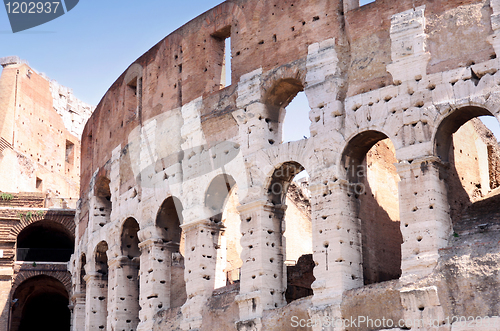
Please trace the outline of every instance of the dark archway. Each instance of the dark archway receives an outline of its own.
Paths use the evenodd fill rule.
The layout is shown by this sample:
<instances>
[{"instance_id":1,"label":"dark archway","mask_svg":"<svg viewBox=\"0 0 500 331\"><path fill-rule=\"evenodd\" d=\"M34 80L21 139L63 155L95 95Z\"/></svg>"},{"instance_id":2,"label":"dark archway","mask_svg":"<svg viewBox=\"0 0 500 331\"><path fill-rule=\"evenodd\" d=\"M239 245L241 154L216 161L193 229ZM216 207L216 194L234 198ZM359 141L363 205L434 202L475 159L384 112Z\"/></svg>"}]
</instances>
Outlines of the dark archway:
<instances>
[{"instance_id":1,"label":"dark archway","mask_svg":"<svg viewBox=\"0 0 500 331\"><path fill-rule=\"evenodd\" d=\"M70 311L68 307L69 301L69 297L65 287L60 281L52 277L42 275L34 277L28 279L19 285L13 295L12 299L15 303L12 309L11 331L28 331L39 330L66 331L70 331Z\"/></svg>"},{"instance_id":2,"label":"dark archway","mask_svg":"<svg viewBox=\"0 0 500 331\"><path fill-rule=\"evenodd\" d=\"M285 162L274 170L267 192L268 200L273 206L272 210L275 221L275 228L270 231L277 233L276 242L269 242L272 248L276 243L280 251L278 257L282 260L277 262L284 266L286 273L282 277L286 279L286 286L284 297L287 303L313 294L312 285L315 279L313 274L314 264L312 253L312 232L304 231L304 226L312 231L310 215L310 211L300 211L296 203L300 202L296 199L303 194L300 183L292 183L296 175L305 170L303 166L296 162ZM302 222L307 222L307 224L299 224ZM301 216L297 216L297 212L301 214ZM304 212L309 215L303 216ZM310 246L306 249L304 246Z\"/></svg>"},{"instance_id":3,"label":"dark archway","mask_svg":"<svg viewBox=\"0 0 500 331\"><path fill-rule=\"evenodd\" d=\"M45 220L33 223L21 231L17 238L17 261L54 262L68 262L74 250L74 235L69 232L62 224L52 221Z\"/></svg>"},{"instance_id":4,"label":"dark archway","mask_svg":"<svg viewBox=\"0 0 500 331\"><path fill-rule=\"evenodd\" d=\"M102 227L106 224L110 222L110 217L112 208L110 184L110 180L105 177L99 177L96 181L94 190L95 194L94 216L96 228L97 230L97 226Z\"/></svg>"},{"instance_id":5,"label":"dark archway","mask_svg":"<svg viewBox=\"0 0 500 331\"><path fill-rule=\"evenodd\" d=\"M182 230L180 226L183 222L182 214L183 208L181 201L175 197L168 197L162 204L157 214L155 223L162 233L162 238L166 246L164 254L171 256L165 260L171 261L170 272L170 281L161 286L169 286L170 308L181 307L187 301L186 285L184 277L184 248L184 239L182 235Z\"/></svg>"},{"instance_id":6,"label":"dark archway","mask_svg":"<svg viewBox=\"0 0 500 331\"><path fill-rule=\"evenodd\" d=\"M237 194L237 186L233 176L226 174L222 174L215 177L211 182L205 194L205 205L211 212L211 221L218 225L219 232L214 239L217 243L217 252L215 276L215 288L223 287L234 283L239 282L239 276L242 263L240 256L241 250L240 240L241 236L240 227L240 216L236 206L239 205Z\"/></svg>"},{"instance_id":7,"label":"dark archway","mask_svg":"<svg viewBox=\"0 0 500 331\"><path fill-rule=\"evenodd\" d=\"M434 142L435 149L435 153L442 161L447 162L449 161L449 154L450 148L453 142L453 134L463 125L471 119L481 116L494 116L488 110L478 107L465 107L453 112L441 122L437 130Z\"/></svg>"},{"instance_id":8,"label":"dark archway","mask_svg":"<svg viewBox=\"0 0 500 331\"><path fill-rule=\"evenodd\" d=\"M341 164L351 187L352 195L357 203L356 217L361 220L362 249L363 265L363 277L365 285L396 279L401 276L401 247L403 240L400 227L399 210L399 199L398 188L399 178L395 164L397 160L395 156L395 149L392 143L385 134L377 131L365 131L352 138L343 152Z\"/></svg>"},{"instance_id":9,"label":"dark archway","mask_svg":"<svg viewBox=\"0 0 500 331\"><path fill-rule=\"evenodd\" d=\"M140 262L140 258L141 252L139 248L139 242L138 233L140 229L138 222L133 218L127 218L123 225L121 236L121 247L123 258L120 263L122 271L116 274L118 283L121 287L115 289L116 307L118 313L126 318L117 322L117 329L136 329L139 322L139 312L140 308L139 304L140 286L139 276Z\"/></svg>"},{"instance_id":10,"label":"dark archway","mask_svg":"<svg viewBox=\"0 0 500 331\"><path fill-rule=\"evenodd\" d=\"M86 263L86 255L84 254L82 254L80 260L80 291L84 293L86 289L86 283L85 279L86 273L85 269Z\"/></svg>"}]
</instances>

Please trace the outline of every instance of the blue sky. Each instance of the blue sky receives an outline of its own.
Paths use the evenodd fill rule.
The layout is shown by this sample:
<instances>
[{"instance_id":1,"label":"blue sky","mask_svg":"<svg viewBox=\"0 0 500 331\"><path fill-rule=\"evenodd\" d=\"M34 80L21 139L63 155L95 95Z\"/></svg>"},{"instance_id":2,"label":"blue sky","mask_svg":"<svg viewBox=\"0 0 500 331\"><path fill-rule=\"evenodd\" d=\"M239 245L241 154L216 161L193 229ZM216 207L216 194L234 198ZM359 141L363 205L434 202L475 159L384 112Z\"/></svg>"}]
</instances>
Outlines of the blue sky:
<instances>
[{"instance_id":1,"label":"blue sky","mask_svg":"<svg viewBox=\"0 0 500 331\"><path fill-rule=\"evenodd\" d=\"M13 34L4 8L0 8L0 57L16 55L28 61L33 68L64 85L73 89L76 96L85 102L96 105L110 86L132 62L169 34L190 20L222 2L218 0L187 0L181 1L151 0L141 1L119 0L81 0L74 9L55 20L31 29ZM302 92L287 109L288 113L284 135L286 141L297 140L309 135L309 120L307 115L309 108L306 99ZM362 0L361 5L374 1ZM496 136L500 138L500 127Z\"/></svg>"}]
</instances>

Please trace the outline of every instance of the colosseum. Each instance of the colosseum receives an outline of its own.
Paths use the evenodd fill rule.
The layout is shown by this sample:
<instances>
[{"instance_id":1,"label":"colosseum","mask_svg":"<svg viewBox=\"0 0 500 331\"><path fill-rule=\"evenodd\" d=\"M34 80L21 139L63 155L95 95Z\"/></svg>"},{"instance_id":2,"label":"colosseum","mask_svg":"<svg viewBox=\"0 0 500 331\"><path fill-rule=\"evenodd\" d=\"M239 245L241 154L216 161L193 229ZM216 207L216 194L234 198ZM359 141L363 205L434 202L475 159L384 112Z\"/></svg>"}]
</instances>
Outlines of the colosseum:
<instances>
[{"instance_id":1,"label":"colosseum","mask_svg":"<svg viewBox=\"0 0 500 331\"><path fill-rule=\"evenodd\" d=\"M107 91L82 132L80 197L75 216L75 249L70 262L72 330L314 330L500 330L499 276L500 156L498 141L477 117L492 116L500 120L500 0L377 0L361 7L358 0L228 0L177 29L131 64ZM282 142L287 107L298 93L306 93L309 135L302 140ZM308 179L293 180L305 169Z\"/></svg>"}]
</instances>

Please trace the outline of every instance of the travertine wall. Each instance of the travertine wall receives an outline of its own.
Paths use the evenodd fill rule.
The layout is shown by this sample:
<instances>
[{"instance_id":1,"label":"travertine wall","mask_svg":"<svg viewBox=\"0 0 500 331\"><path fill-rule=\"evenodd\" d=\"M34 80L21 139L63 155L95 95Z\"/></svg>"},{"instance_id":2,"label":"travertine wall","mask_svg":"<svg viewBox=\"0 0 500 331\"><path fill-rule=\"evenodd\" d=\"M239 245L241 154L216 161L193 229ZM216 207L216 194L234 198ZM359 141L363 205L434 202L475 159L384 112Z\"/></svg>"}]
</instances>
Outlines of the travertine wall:
<instances>
[{"instance_id":1,"label":"travertine wall","mask_svg":"<svg viewBox=\"0 0 500 331\"><path fill-rule=\"evenodd\" d=\"M53 198L52 204L60 204L56 198L64 198L74 209L79 196L80 158L80 137L84 122L91 114L93 107L87 105L75 98L70 89L61 86L38 73L16 57L0 58L0 64L4 66L0 80L0 105L2 112L0 119L0 135L2 142L0 149L0 190L4 192L44 192L49 198Z\"/></svg>"},{"instance_id":2,"label":"travertine wall","mask_svg":"<svg viewBox=\"0 0 500 331\"><path fill-rule=\"evenodd\" d=\"M68 304L71 293L71 276L68 270L67 262L27 261L19 256L18 249L23 248L25 253L34 248L35 255L50 247L61 248L57 242L50 242L63 233L66 237L66 245L71 247L74 240L75 226L74 221L76 205L80 194L80 136L84 124L94 108L76 99L70 90L38 73L25 62L14 56L0 59L3 68L0 80L0 288L0 330L16 331L24 322L26 328L33 327L33 310L31 305L31 316L26 316L29 306L38 298L56 293L67 304L53 308L52 313L64 311L68 316L51 325L56 330L62 322L69 324L69 314ZM35 246L19 246L22 232L35 234L30 238L38 238ZM46 327L46 321L37 321L39 329ZM36 311L43 312L46 306L42 306ZM46 236L53 230L55 236Z\"/></svg>"},{"instance_id":3,"label":"travertine wall","mask_svg":"<svg viewBox=\"0 0 500 331\"><path fill-rule=\"evenodd\" d=\"M498 241L498 228L467 219L460 204L474 211L478 186L483 199L494 199L496 191L488 190L497 161L495 141L482 139L481 128L461 125L476 117L486 115L499 117L499 69L497 32L500 4L495 1L379 1L358 8L356 1L276 1L238 0L224 2L172 33L133 63L110 88L85 126L82 139L81 203L78 210L75 261L85 254L86 287L76 286L81 298L73 329L87 331L96 303L106 301L107 316L101 311L99 323L108 329L133 328L138 320L137 330L167 329L200 330L218 328L244 330L292 330L293 317L343 320L343 326L309 326L313 330L388 329L344 324L358 314L404 320L395 329L408 329L413 319L438 320L442 330L461 330L452 313L477 314L459 294L461 288L480 282L494 274L495 266L467 280L463 272L451 273L444 267L474 269L475 256L455 261L453 256L468 250L491 254L480 261L496 265L498 253L485 243ZM313 296L289 303L284 299L287 286L286 256L296 240L286 234L287 190L295 175L305 169L310 174L312 254L314 269ZM282 144L282 127L286 105L303 89L309 101L310 138ZM123 234L130 219L136 222L139 255L127 256ZM487 293L480 293L473 303L487 306L483 316L495 316L499 313L496 301L489 299L497 280L488 280ZM100 277L96 252L97 246L106 248L109 271L106 285L89 282ZM224 39L231 36L231 87L222 82ZM241 260L239 283L213 292L225 280L227 263L238 265L236 254ZM138 299L135 287L122 280L123 269L140 259ZM462 247L468 240L454 231L460 227L471 228L460 232L476 236L479 246ZM226 208L233 190L237 190L238 208ZM72 268L74 283L80 284L81 267ZM183 265L184 277L175 288L172 282ZM185 290L185 302L176 301L178 285ZM228 214L239 214L240 222L227 221ZM120 317L126 306L129 321ZM117 304L122 296L127 305Z\"/></svg>"}]
</instances>

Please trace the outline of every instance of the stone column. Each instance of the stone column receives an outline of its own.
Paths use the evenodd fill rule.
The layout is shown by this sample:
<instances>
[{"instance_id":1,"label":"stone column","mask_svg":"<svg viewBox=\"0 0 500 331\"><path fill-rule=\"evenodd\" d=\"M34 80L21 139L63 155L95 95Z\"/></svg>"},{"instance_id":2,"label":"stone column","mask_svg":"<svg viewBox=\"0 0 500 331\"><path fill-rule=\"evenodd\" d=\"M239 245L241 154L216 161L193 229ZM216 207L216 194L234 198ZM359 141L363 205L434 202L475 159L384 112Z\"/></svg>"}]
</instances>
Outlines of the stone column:
<instances>
[{"instance_id":1,"label":"stone column","mask_svg":"<svg viewBox=\"0 0 500 331\"><path fill-rule=\"evenodd\" d=\"M286 205L273 205L263 199L241 205L238 209L240 213L242 238L241 239L242 251L241 256L243 263L241 269L240 294L235 298L239 305L240 315L239 330L244 330L248 320L252 320L258 331L261 327L260 319L264 310L274 309L285 305L286 273L284 262L284 256L285 248L283 234L285 230L283 217L286 209Z\"/></svg>"},{"instance_id":2,"label":"stone column","mask_svg":"<svg viewBox=\"0 0 500 331\"><path fill-rule=\"evenodd\" d=\"M202 310L214 289L217 252L219 237L221 226L209 220L204 219L202 220L186 223L181 226L185 234L185 271L187 299L186 303L182 306L183 320L181 327L184 330L197 330L201 327L202 319Z\"/></svg>"},{"instance_id":3,"label":"stone column","mask_svg":"<svg viewBox=\"0 0 500 331\"><path fill-rule=\"evenodd\" d=\"M360 221L357 217L357 201L355 197L356 187L343 179L310 185L312 201L312 225L313 255L316 265L314 269L315 280L312 286L314 292L313 301L313 306L332 305L340 305L343 292L350 289L363 286L362 252L361 244Z\"/></svg>"},{"instance_id":4,"label":"stone column","mask_svg":"<svg viewBox=\"0 0 500 331\"><path fill-rule=\"evenodd\" d=\"M163 239L155 238L149 238L138 244L141 250L140 267L140 316L140 323L136 330L152 330L154 321L153 320L154 315L161 309L168 309L170 306L171 267L171 260L172 254L168 247L168 244L164 243Z\"/></svg>"},{"instance_id":5,"label":"stone column","mask_svg":"<svg viewBox=\"0 0 500 331\"><path fill-rule=\"evenodd\" d=\"M108 284L107 279L103 279L101 274L94 272L86 275L85 280L87 285L86 289L86 306L85 331L103 330L107 330L107 320L108 312L107 308L108 294Z\"/></svg>"},{"instance_id":6,"label":"stone column","mask_svg":"<svg viewBox=\"0 0 500 331\"><path fill-rule=\"evenodd\" d=\"M139 258L133 258L132 260L125 256L120 256L109 261L110 285L111 288L109 304L110 308L110 317L112 330L131 330L136 329L139 322L139 279L138 275L139 263Z\"/></svg>"},{"instance_id":7,"label":"stone column","mask_svg":"<svg viewBox=\"0 0 500 331\"><path fill-rule=\"evenodd\" d=\"M85 318L86 314L85 311L86 307L85 292L79 291L73 295L72 300L73 305L72 318L72 331L85 331Z\"/></svg>"},{"instance_id":8,"label":"stone column","mask_svg":"<svg viewBox=\"0 0 500 331\"><path fill-rule=\"evenodd\" d=\"M410 162L403 161L396 165L401 180L399 184L399 194L401 229L403 238L402 251L402 278L411 275L420 277L430 274L437 263L439 255L438 250L446 246L449 237L452 231L446 185L440 174L443 166L438 157L428 156Z\"/></svg>"}]
</instances>

